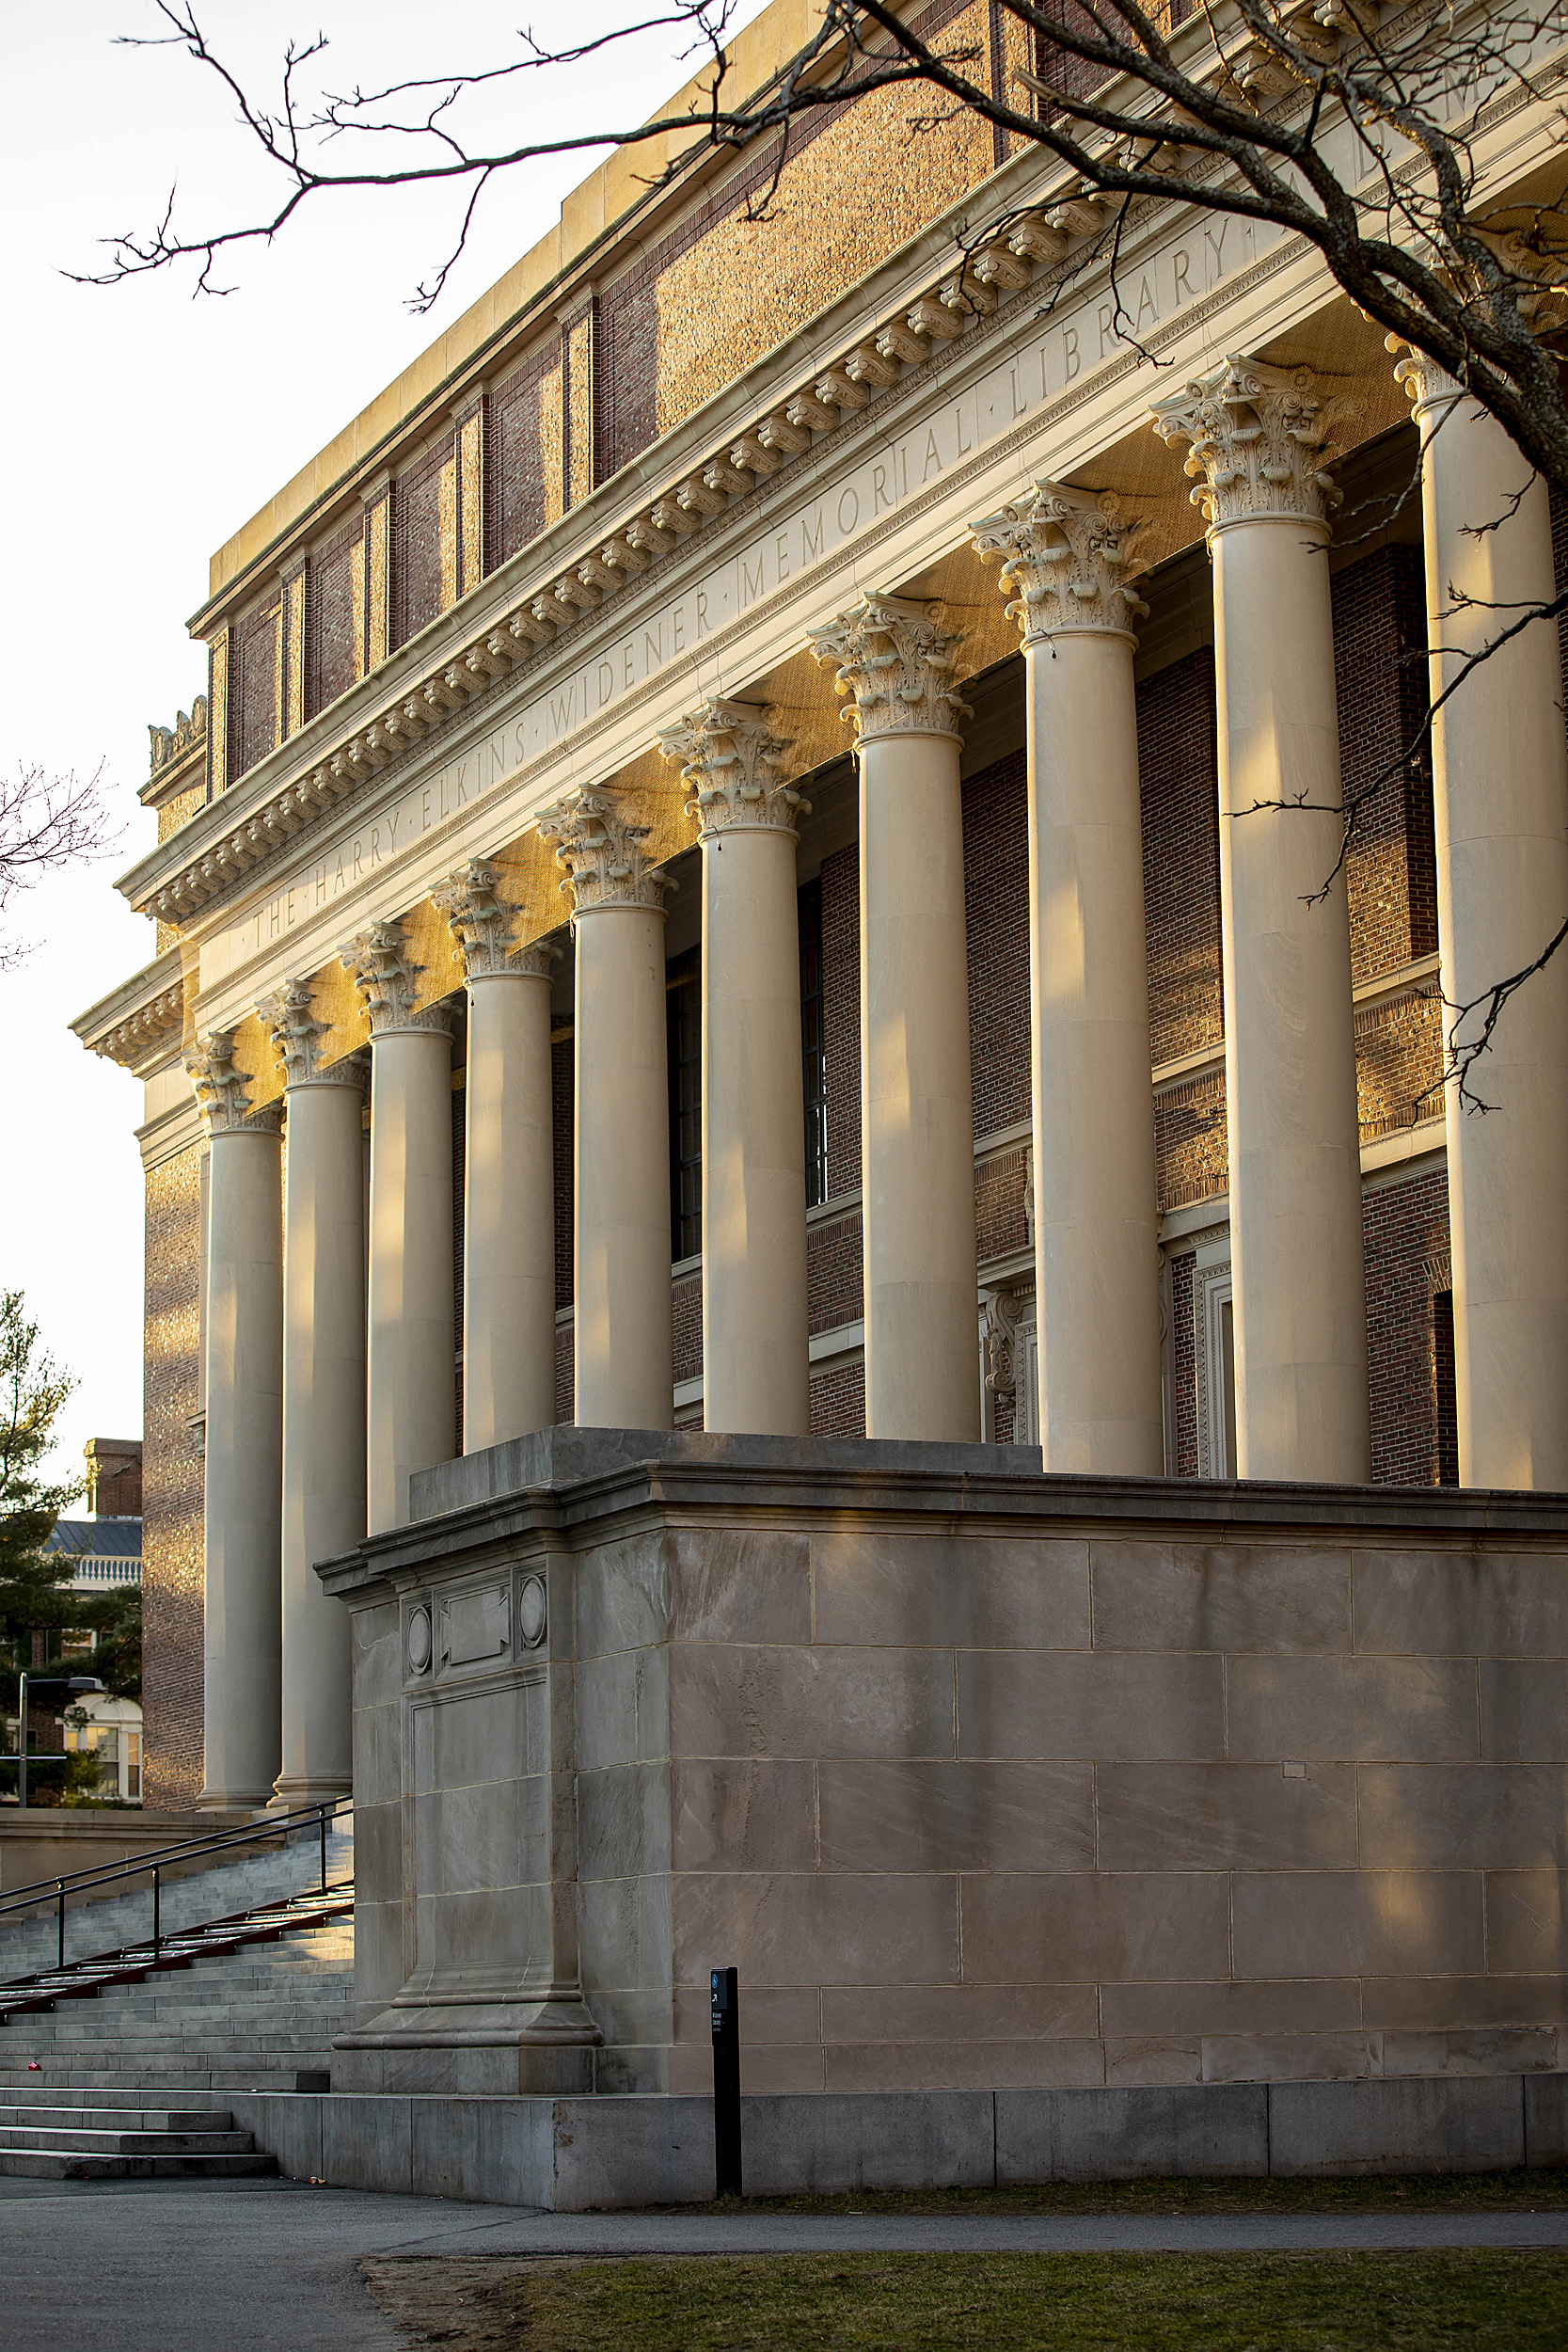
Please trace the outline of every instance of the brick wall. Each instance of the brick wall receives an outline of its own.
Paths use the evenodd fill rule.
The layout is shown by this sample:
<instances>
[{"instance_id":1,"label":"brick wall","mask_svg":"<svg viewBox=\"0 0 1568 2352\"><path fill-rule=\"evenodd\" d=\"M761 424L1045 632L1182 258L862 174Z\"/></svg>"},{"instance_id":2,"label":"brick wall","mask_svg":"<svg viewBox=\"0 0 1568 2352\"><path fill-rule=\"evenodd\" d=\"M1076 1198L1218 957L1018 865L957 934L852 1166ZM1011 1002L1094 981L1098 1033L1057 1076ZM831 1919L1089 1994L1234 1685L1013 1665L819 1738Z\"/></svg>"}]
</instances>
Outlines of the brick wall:
<instances>
[{"instance_id":1,"label":"brick wall","mask_svg":"<svg viewBox=\"0 0 1568 2352\"><path fill-rule=\"evenodd\" d=\"M910 97L896 89L815 113L790 128L783 167L771 139L601 291L598 381L599 480L613 473L825 307L994 168L990 127L961 112L911 136ZM989 47L986 0L940 0L920 22L931 32Z\"/></svg>"},{"instance_id":2,"label":"brick wall","mask_svg":"<svg viewBox=\"0 0 1568 2352\"><path fill-rule=\"evenodd\" d=\"M1029 1241L1024 1207L1025 1186L1030 1154L1027 1147L1021 1146L975 1167L975 1202L977 1254L980 1266L1025 1248Z\"/></svg>"},{"instance_id":3,"label":"brick wall","mask_svg":"<svg viewBox=\"0 0 1568 2352\"><path fill-rule=\"evenodd\" d=\"M1433 983L1433 993L1398 998L1390 1003L1361 1008L1354 1016L1354 1024L1360 1132L1363 1142L1443 1115L1443 1008Z\"/></svg>"},{"instance_id":4,"label":"brick wall","mask_svg":"<svg viewBox=\"0 0 1568 2352\"><path fill-rule=\"evenodd\" d=\"M393 495L391 646L400 646L438 617L443 608L443 553L441 521L441 476L453 461L453 446L450 439L432 451L395 482Z\"/></svg>"},{"instance_id":5,"label":"brick wall","mask_svg":"<svg viewBox=\"0 0 1568 2352\"><path fill-rule=\"evenodd\" d=\"M1439 1369L1434 1343L1433 1292L1446 1286L1449 1236L1446 1173L1440 1170L1369 1193L1363 1206L1372 1429L1372 1476L1375 1483L1431 1486L1438 1481ZM1453 1417L1451 1360L1443 1367L1449 1425Z\"/></svg>"},{"instance_id":6,"label":"brick wall","mask_svg":"<svg viewBox=\"0 0 1568 2352\"><path fill-rule=\"evenodd\" d=\"M559 345L552 338L528 356L521 366L497 387L489 405L486 428L486 570L495 568L532 541L546 528L547 516L542 456L540 405L542 378L559 364Z\"/></svg>"},{"instance_id":7,"label":"brick wall","mask_svg":"<svg viewBox=\"0 0 1568 2352\"><path fill-rule=\"evenodd\" d=\"M864 1437L864 1364L855 1362L816 1375L810 1383L811 1432L814 1436Z\"/></svg>"},{"instance_id":8,"label":"brick wall","mask_svg":"<svg viewBox=\"0 0 1568 2352\"><path fill-rule=\"evenodd\" d=\"M859 844L854 844L823 859L821 868L824 1045L826 1068L829 1198L859 1187L861 1181L861 1117Z\"/></svg>"},{"instance_id":9,"label":"brick wall","mask_svg":"<svg viewBox=\"0 0 1568 2352\"><path fill-rule=\"evenodd\" d=\"M189 1420L201 1409L199 1295L201 1150L194 1147L149 1171L147 1179L143 1484L145 1803L150 1809L182 1809L195 1804L203 1773L203 1464Z\"/></svg>"},{"instance_id":10,"label":"brick wall","mask_svg":"<svg viewBox=\"0 0 1568 2352\"><path fill-rule=\"evenodd\" d=\"M1157 1190L1161 1214L1226 1193L1228 1183L1226 1080L1223 1069L1208 1072L1161 1087L1154 1096Z\"/></svg>"},{"instance_id":11,"label":"brick wall","mask_svg":"<svg viewBox=\"0 0 1568 2352\"><path fill-rule=\"evenodd\" d=\"M1022 749L970 777L963 786L962 809L974 1131L977 1140L1029 1119L1031 1103L1029 935L1029 875L1026 766Z\"/></svg>"},{"instance_id":12,"label":"brick wall","mask_svg":"<svg viewBox=\"0 0 1568 2352\"><path fill-rule=\"evenodd\" d=\"M307 712L312 716L353 687L359 674L361 649L356 626L356 581L361 563L365 526L362 513L321 551L310 565L307 597L308 647Z\"/></svg>"},{"instance_id":13,"label":"brick wall","mask_svg":"<svg viewBox=\"0 0 1568 2352\"><path fill-rule=\"evenodd\" d=\"M826 1220L808 1227L807 1260L809 1331L814 1335L860 1320L863 1311L863 1286L862 1221L858 1207L842 1217Z\"/></svg>"},{"instance_id":14,"label":"brick wall","mask_svg":"<svg viewBox=\"0 0 1568 2352\"><path fill-rule=\"evenodd\" d=\"M702 1279L700 1272L684 1277L673 1284L672 1291L672 1333L674 1380L678 1383L700 1376L703 1369L702 1300Z\"/></svg>"},{"instance_id":15,"label":"brick wall","mask_svg":"<svg viewBox=\"0 0 1568 2352\"><path fill-rule=\"evenodd\" d=\"M1189 1251L1171 1260L1172 1370L1175 1461L1170 1467L1176 1476L1196 1478L1198 1469L1196 1383L1195 1256Z\"/></svg>"},{"instance_id":16,"label":"brick wall","mask_svg":"<svg viewBox=\"0 0 1568 2352\"><path fill-rule=\"evenodd\" d=\"M574 1150L573 1141L575 1082L574 1041L570 1033L552 1043L551 1057L555 1239L556 1252L556 1311L572 1307L574 1299Z\"/></svg>"},{"instance_id":17,"label":"brick wall","mask_svg":"<svg viewBox=\"0 0 1568 2352\"><path fill-rule=\"evenodd\" d=\"M1433 951L1436 946L1435 878L1431 775L1426 758L1405 759L1427 705L1424 593L1419 550L1393 544L1340 570L1334 577L1332 597L1341 769L1346 798L1371 791L1359 809L1347 858L1347 882L1354 979L1358 983Z\"/></svg>"},{"instance_id":18,"label":"brick wall","mask_svg":"<svg viewBox=\"0 0 1568 2352\"><path fill-rule=\"evenodd\" d=\"M277 741L277 659L278 605L277 600L245 617L234 633L230 691L230 784L274 749Z\"/></svg>"},{"instance_id":19,"label":"brick wall","mask_svg":"<svg viewBox=\"0 0 1568 2352\"><path fill-rule=\"evenodd\" d=\"M1152 1059L1155 1067L1219 1041L1223 1037L1217 798L1217 751L1214 672L1212 651L1204 647L1141 682L1136 696Z\"/></svg>"}]
</instances>

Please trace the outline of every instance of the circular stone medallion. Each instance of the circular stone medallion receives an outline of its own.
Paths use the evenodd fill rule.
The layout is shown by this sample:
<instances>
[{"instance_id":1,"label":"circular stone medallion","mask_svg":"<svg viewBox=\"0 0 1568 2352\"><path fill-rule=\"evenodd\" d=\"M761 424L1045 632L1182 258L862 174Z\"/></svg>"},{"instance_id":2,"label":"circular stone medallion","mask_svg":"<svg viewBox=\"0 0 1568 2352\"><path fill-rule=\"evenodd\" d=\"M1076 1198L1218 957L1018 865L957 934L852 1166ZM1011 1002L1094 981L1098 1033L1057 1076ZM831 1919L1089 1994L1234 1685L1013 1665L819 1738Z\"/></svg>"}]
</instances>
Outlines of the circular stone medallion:
<instances>
[{"instance_id":1,"label":"circular stone medallion","mask_svg":"<svg viewBox=\"0 0 1568 2352\"><path fill-rule=\"evenodd\" d=\"M406 1645L408 1666L414 1674L422 1674L428 1669L432 1655L432 1622L429 1609L420 1606L412 1613L408 1621Z\"/></svg>"},{"instance_id":2,"label":"circular stone medallion","mask_svg":"<svg viewBox=\"0 0 1568 2352\"><path fill-rule=\"evenodd\" d=\"M538 1646L545 1635L547 1616L546 1589L543 1579L531 1575L522 1584L519 1596L519 1629L524 1645L531 1649Z\"/></svg>"}]
</instances>

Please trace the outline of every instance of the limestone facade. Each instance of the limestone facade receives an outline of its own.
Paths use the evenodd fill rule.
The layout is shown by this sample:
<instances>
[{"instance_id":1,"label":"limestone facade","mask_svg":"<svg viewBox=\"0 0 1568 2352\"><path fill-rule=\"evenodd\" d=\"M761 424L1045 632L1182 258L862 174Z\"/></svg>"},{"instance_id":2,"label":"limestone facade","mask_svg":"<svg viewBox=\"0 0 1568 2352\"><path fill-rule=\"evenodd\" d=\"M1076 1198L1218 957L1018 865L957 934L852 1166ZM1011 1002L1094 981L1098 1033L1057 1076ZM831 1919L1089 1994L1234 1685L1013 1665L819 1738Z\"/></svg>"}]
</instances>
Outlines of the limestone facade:
<instances>
[{"instance_id":1,"label":"limestone facade","mask_svg":"<svg viewBox=\"0 0 1568 2352\"><path fill-rule=\"evenodd\" d=\"M148 1786L154 1802L326 1794L342 1785L349 1663L311 1634L312 1528L403 1525L412 1476L557 1422L1043 1446L1047 1472L1549 1486L1568 1443L1568 1333L1548 1212L1568 1176L1560 1009L1550 989L1494 1070L1501 1117L1464 1120L1442 1100L1442 999L1523 936L1509 875L1568 833L1568 770L1549 631L1502 693L1521 779L1501 851L1476 831L1495 729L1441 729L1431 761L1401 759L1424 704L1416 649L1481 488L1508 471L1481 425L1439 436L1413 501L1418 440L1394 356L1291 241L1172 198L1118 224L1119 322L1097 207L1037 151L1002 155L962 123L911 143L886 97L826 121L791 154L769 221L747 224L753 162L701 162L655 197L609 165L548 242L219 552L197 628L211 654L206 699L152 744L161 839L120 885L158 927L158 958L76 1025L145 1080L148 1189ZM1543 497L1506 522L1489 559L1510 596L1551 584L1552 520ZM1550 109L1521 103L1487 161L1500 200L1551 151ZM1384 777L1331 883L1338 792ZM358 1460L334 1469L304 1399L319 1397ZM782 5L762 20L753 62L796 22ZM358 1203L364 1308L344 1274ZM1382 520L1335 537L1343 502Z\"/></svg>"}]
</instances>

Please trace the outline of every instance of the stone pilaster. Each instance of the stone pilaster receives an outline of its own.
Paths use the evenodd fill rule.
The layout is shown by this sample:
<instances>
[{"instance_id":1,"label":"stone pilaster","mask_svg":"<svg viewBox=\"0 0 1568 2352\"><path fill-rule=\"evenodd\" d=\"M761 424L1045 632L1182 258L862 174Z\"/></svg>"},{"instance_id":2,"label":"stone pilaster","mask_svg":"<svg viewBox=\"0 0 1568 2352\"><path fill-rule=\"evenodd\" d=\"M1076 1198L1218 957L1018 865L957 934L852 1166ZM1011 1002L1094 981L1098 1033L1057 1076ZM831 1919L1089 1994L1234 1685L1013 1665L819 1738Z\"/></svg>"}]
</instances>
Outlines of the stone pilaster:
<instances>
[{"instance_id":1,"label":"stone pilaster","mask_svg":"<svg viewBox=\"0 0 1568 2352\"><path fill-rule=\"evenodd\" d=\"M575 942L575 1419L580 1426L670 1427L673 1411L669 1140L663 899L670 883L644 853L649 834L614 794L577 789L540 818L540 829L569 878Z\"/></svg>"},{"instance_id":2,"label":"stone pilaster","mask_svg":"<svg viewBox=\"0 0 1568 2352\"><path fill-rule=\"evenodd\" d=\"M1158 1290L1158 1216L1152 1109L1132 623L1147 611L1129 580L1147 525L1123 514L1117 501L1043 482L973 530L977 551L995 561L1022 640L1026 673L1036 1276L1040 1437L1047 1470L1158 1475L1164 1466Z\"/></svg>"},{"instance_id":3,"label":"stone pilaster","mask_svg":"<svg viewBox=\"0 0 1568 2352\"><path fill-rule=\"evenodd\" d=\"M268 1802L279 1766L281 1612L280 1556L282 1400L281 1125L276 1104L249 1116L245 1080L233 1064L233 1033L213 1032L187 1060L209 1142L205 1397L204 1777L200 1802L205 1807L255 1807Z\"/></svg>"},{"instance_id":4,"label":"stone pilaster","mask_svg":"<svg viewBox=\"0 0 1568 2352\"><path fill-rule=\"evenodd\" d=\"M969 714L954 679L962 636L944 627L939 608L870 593L810 640L816 660L832 667L856 720L860 783L863 1226L866 1422L868 1436L958 1440L979 1437L978 1320L958 725Z\"/></svg>"},{"instance_id":5,"label":"stone pilaster","mask_svg":"<svg viewBox=\"0 0 1568 2352\"><path fill-rule=\"evenodd\" d=\"M789 781L788 747L759 707L711 698L659 738L665 757L679 761L691 793L687 811L700 821L703 856L703 1293L705 1425L709 1429L806 1436L810 1425L802 1067L795 818L810 807Z\"/></svg>"},{"instance_id":6,"label":"stone pilaster","mask_svg":"<svg viewBox=\"0 0 1568 2352\"><path fill-rule=\"evenodd\" d=\"M1227 1131L1240 1475L1296 1480L1365 1481L1371 1470L1358 1124L1346 885L1338 861L1343 828L1327 542L1338 493L1328 471L1346 402L1323 396L1309 370L1281 370L1234 356L1212 374L1155 406L1153 423L1164 440L1186 447L1193 500L1207 516L1214 585Z\"/></svg>"},{"instance_id":7,"label":"stone pilaster","mask_svg":"<svg viewBox=\"0 0 1568 2352\"><path fill-rule=\"evenodd\" d=\"M1552 617L1526 628L1474 668L1466 665L1531 605L1551 606L1556 595L1549 491L1503 428L1433 361L1391 340L1420 433L1432 698L1455 689L1435 713L1432 733L1438 926L1445 997L1452 1009L1481 1000L1474 1014L1447 1016L1460 1051L1479 1038L1492 987L1530 965L1558 930L1568 903L1568 755L1564 744L1558 626ZM1568 1484L1568 1236L1561 1207L1568 1191L1568 964L1561 953L1512 998L1467 1084L1488 1110L1470 1114L1451 1084L1446 1098L1460 1480L1476 1486L1560 1489Z\"/></svg>"},{"instance_id":8,"label":"stone pilaster","mask_svg":"<svg viewBox=\"0 0 1568 2352\"><path fill-rule=\"evenodd\" d=\"M500 873L489 861L474 859L436 894L458 943L469 993L466 1099L463 1433L465 1452L472 1453L552 1423L555 1417L555 1260L553 1116L550 1055L551 972L561 951L546 941L514 952L515 909L499 897Z\"/></svg>"},{"instance_id":9,"label":"stone pilaster","mask_svg":"<svg viewBox=\"0 0 1568 2352\"><path fill-rule=\"evenodd\" d=\"M371 1170L367 1388L367 1518L371 1534L406 1523L411 1472L451 1458L455 1451L455 1340L453 1312L451 1044L446 1006L417 1009L420 974L400 922L382 920L340 950L369 1014L372 1038Z\"/></svg>"}]
</instances>

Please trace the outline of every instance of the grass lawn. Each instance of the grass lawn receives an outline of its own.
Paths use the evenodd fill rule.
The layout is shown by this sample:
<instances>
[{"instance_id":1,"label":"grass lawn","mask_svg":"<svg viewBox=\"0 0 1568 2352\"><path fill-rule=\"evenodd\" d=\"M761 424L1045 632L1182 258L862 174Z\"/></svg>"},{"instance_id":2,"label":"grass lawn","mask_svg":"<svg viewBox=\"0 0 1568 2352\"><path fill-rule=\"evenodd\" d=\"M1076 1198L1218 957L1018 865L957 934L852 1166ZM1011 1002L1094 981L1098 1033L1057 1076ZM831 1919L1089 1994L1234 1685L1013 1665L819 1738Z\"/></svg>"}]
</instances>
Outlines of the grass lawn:
<instances>
[{"instance_id":1,"label":"grass lawn","mask_svg":"<svg viewBox=\"0 0 1568 2352\"><path fill-rule=\"evenodd\" d=\"M994 2215L1174 2214L1210 2215L1374 2212L1544 2211L1568 2208L1568 2169L1522 2169L1481 2174L1291 2178L1195 2177L910 2191L864 2190L831 2195L800 2194L668 2209L684 2213L789 2212L832 2215Z\"/></svg>"},{"instance_id":2,"label":"grass lawn","mask_svg":"<svg viewBox=\"0 0 1568 2352\"><path fill-rule=\"evenodd\" d=\"M1559 2352L1568 2342L1568 2258L1555 2253L1465 2251L1286 2255L926 2253L522 2260L515 2256L368 2260L361 2265L378 2302L414 2345L444 2344L452 2352Z\"/></svg>"}]
</instances>

